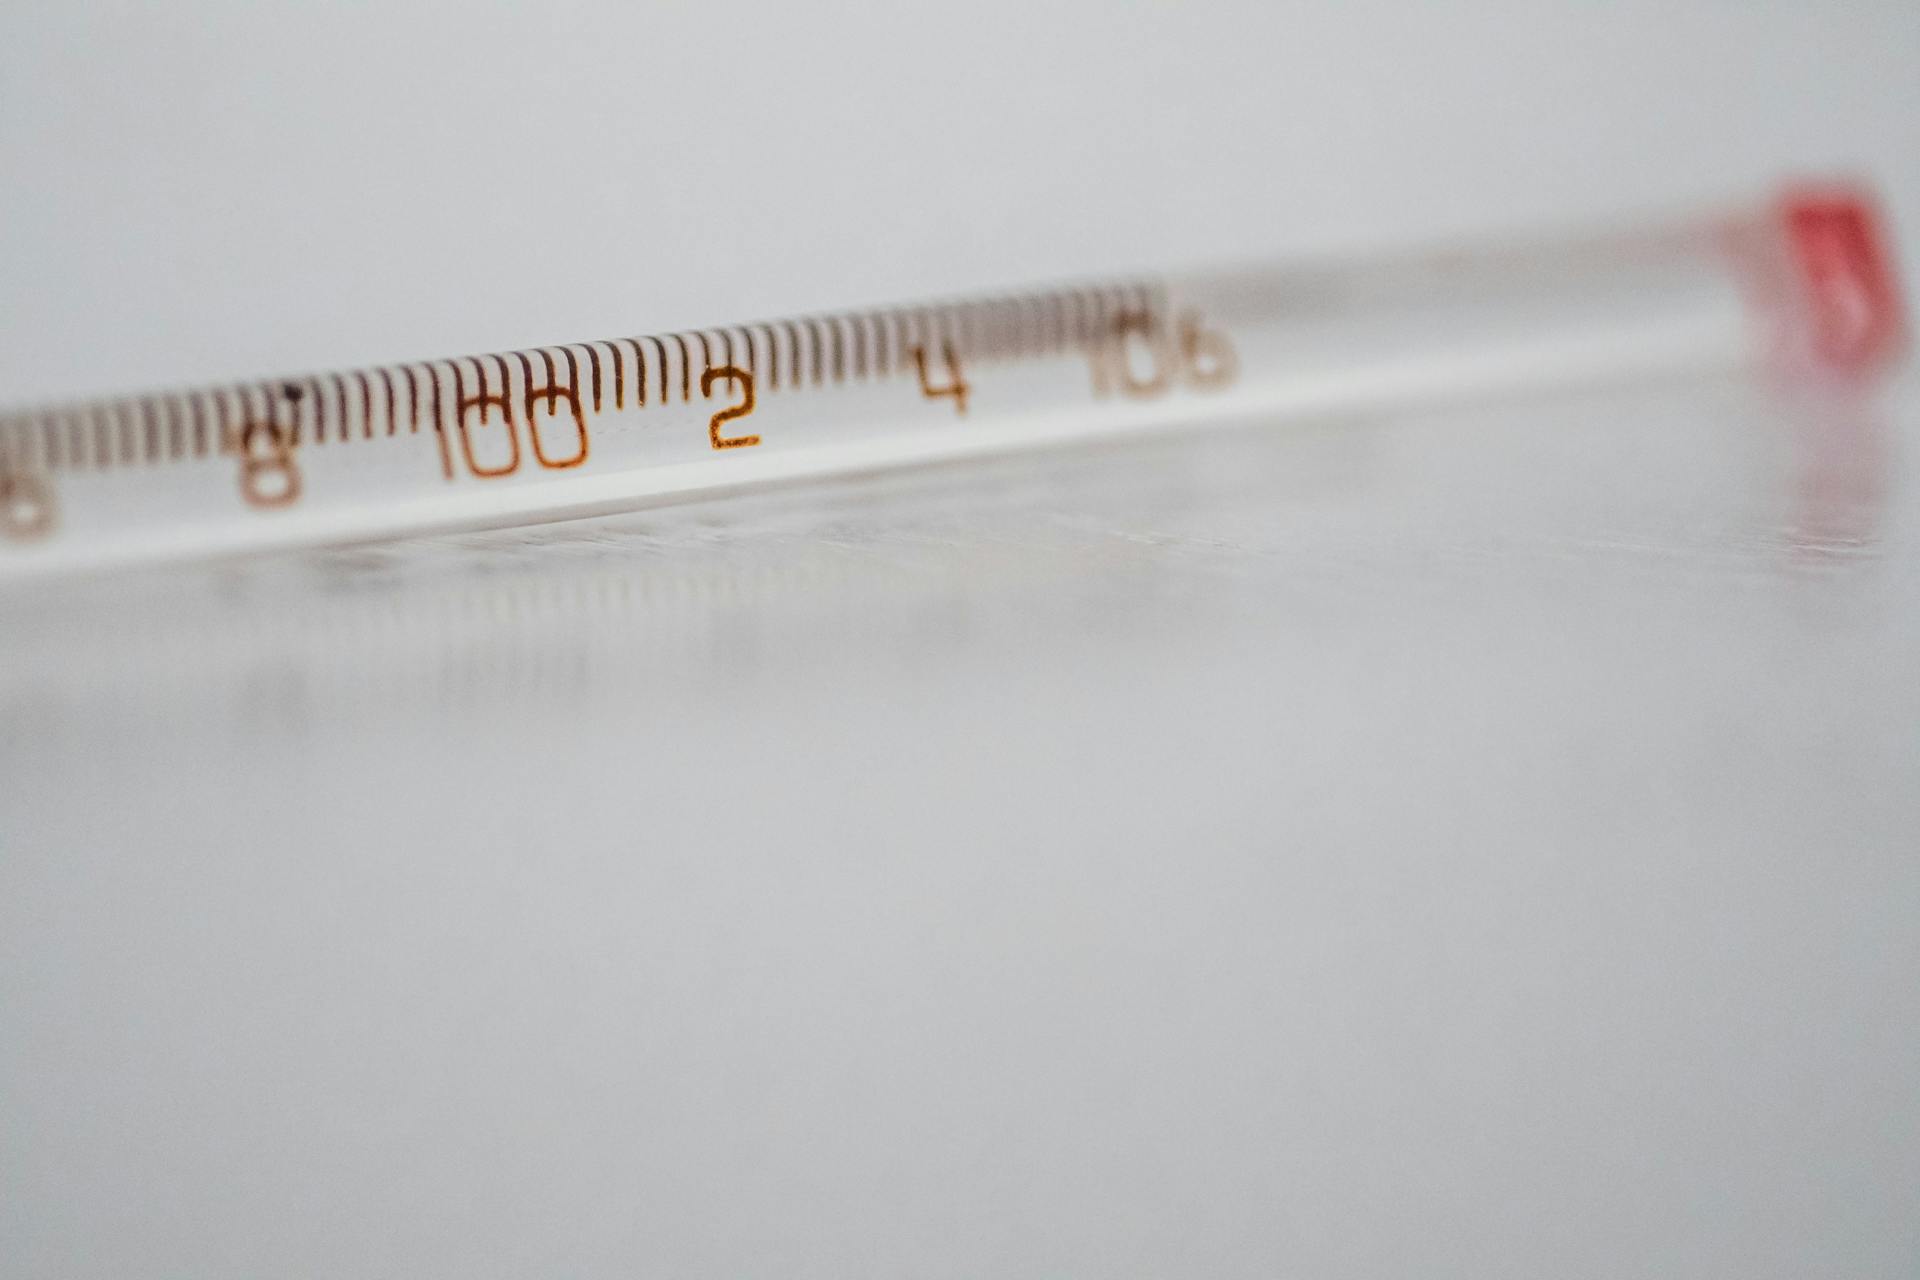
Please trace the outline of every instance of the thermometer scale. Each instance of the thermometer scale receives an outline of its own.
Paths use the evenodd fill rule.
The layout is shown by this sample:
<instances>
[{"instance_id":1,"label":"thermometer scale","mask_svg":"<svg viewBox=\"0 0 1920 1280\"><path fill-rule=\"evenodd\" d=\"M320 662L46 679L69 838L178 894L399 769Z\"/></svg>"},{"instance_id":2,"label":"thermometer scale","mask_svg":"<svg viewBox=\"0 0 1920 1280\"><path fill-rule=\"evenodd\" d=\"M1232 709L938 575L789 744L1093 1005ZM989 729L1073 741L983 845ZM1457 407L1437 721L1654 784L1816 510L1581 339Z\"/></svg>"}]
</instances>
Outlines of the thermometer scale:
<instances>
[{"instance_id":1,"label":"thermometer scale","mask_svg":"<svg viewBox=\"0 0 1920 1280\"><path fill-rule=\"evenodd\" d=\"M272 550L579 517L754 486L1243 418L1282 420L1640 378L1746 369L1791 381L1858 384L1893 363L1905 338L1896 280L1871 201L1853 189L1803 187L1743 209L1621 231L1354 262L1145 277L241 383L0 414L0 581Z\"/></svg>"}]
</instances>

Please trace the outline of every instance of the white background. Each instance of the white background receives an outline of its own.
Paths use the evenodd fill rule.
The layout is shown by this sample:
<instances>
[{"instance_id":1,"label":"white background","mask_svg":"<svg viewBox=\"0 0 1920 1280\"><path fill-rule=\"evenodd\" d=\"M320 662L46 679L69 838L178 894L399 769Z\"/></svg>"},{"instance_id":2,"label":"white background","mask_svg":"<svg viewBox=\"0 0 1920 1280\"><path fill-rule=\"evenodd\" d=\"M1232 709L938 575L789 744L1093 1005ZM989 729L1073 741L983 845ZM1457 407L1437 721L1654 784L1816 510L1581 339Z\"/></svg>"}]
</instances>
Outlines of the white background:
<instances>
[{"instance_id":1,"label":"white background","mask_svg":"<svg viewBox=\"0 0 1920 1280\"><path fill-rule=\"evenodd\" d=\"M0 1274L26 1276L1904 1275L1920 1263L1920 858L1920 505L1911 482L1914 415L1804 423L1725 389L1219 435L253 569L0 604ZM1758 194L1782 171L1875 173L1909 229L1920 202L1920 13L1911 4L453 6L10 5L0 22L0 388L6 402L675 327L1083 273L1369 247Z\"/></svg>"},{"instance_id":2,"label":"white background","mask_svg":"<svg viewBox=\"0 0 1920 1280\"><path fill-rule=\"evenodd\" d=\"M635 333L1041 279L1371 246L1758 194L1783 172L1877 173L1907 216L1920 204L1920 18L1910 4L1165 3L422 5L416 3L10 5L0 24L0 394L10 401Z\"/></svg>"}]
</instances>

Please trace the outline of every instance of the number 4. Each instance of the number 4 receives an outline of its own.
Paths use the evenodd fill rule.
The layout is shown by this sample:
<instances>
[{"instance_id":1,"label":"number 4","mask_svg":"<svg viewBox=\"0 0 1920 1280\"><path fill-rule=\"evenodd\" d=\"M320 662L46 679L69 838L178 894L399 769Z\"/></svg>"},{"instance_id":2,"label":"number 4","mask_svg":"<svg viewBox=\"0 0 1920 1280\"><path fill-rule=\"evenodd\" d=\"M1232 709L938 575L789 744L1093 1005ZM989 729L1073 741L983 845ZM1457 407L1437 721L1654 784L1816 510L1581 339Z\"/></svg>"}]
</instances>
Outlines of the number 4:
<instances>
[{"instance_id":1,"label":"number 4","mask_svg":"<svg viewBox=\"0 0 1920 1280\"><path fill-rule=\"evenodd\" d=\"M955 401L956 412L965 415L969 387L963 376L959 362L950 343L942 342L942 353L947 370L948 384L940 387L933 386L929 380L925 346L915 346L912 351L921 390L926 398L952 397Z\"/></svg>"}]
</instances>

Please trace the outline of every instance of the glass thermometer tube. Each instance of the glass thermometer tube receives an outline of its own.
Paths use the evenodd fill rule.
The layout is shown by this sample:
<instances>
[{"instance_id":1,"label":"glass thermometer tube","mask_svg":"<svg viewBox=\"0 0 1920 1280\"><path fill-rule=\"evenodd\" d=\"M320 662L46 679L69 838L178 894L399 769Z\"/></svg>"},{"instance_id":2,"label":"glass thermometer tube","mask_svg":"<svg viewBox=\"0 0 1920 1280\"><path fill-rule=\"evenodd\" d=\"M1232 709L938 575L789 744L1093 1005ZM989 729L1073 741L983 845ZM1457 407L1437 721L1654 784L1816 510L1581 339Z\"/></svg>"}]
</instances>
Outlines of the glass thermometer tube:
<instances>
[{"instance_id":1,"label":"glass thermometer tube","mask_svg":"<svg viewBox=\"0 0 1920 1280\"><path fill-rule=\"evenodd\" d=\"M736 488L1241 418L1269 420L1423 405L1634 378L1747 370L1780 378L1859 385L1893 362L1905 340L1896 280L1870 200L1848 188L1801 188L1750 208L1620 231L1321 265L1276 266L1064 286L145 395L0 415L0 580L589 515Z\"/></svg>"}]
</instances>

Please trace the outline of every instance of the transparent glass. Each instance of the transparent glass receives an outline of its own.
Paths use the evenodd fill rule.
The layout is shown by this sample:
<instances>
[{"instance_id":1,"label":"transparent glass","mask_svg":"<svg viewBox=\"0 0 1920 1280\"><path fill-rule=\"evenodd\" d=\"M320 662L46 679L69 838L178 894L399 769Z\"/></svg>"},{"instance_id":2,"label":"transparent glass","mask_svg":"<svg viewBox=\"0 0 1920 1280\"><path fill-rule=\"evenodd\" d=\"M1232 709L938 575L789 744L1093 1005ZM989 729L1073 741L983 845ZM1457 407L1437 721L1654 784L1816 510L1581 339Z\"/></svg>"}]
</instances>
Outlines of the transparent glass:
<instances>
[{"instance_id":1,"label":"transparent glass","mask_svg":"<svg viewBox=\"0 0 1920 1280\"><path fill-rule=\"evenodd\" d=\"M24 578L180 559L584 516L742 487L1252 417L1278 422L1607 382L1745 370L1797 384L1861 386L1904 348L1903 313L1871 202L1850 189L1802 189L1756 207L1619 231L1321 265L1259 267L1077 286L309 376L12 414L0 418L0 577Z\"/></svg>"}]
</instances>

